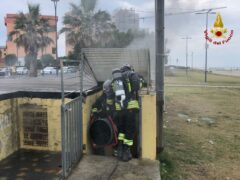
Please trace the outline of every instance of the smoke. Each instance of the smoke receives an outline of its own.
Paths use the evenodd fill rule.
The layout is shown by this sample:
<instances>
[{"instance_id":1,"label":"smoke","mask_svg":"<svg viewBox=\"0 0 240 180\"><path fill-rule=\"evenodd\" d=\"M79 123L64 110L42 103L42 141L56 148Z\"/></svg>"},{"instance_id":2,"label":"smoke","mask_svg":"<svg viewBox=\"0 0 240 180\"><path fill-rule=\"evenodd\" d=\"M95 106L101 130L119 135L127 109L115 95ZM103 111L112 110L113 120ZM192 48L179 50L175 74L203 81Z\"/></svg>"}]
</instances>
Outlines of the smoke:
<instances>
[{"instance_id":1,"label":"smoke","mask_svg":"<svg viewBox=\"0 0 240 180\"><path fill-rule=\"evenodd\" d=\"M165 17L166 35L165 33L166 40L165 44L166 48L166 54L168 50L168 55L171 55L171 52L174 52L174 49L178 48L179 44L183 44L186 43L182 41L181 38L187 35L191 35L194 36L194 32L197 32L196 22L196 15L190 14L181 14L177 15L177 13L198 10L203 7L200 6L201 3L191 2L188 0L170 0L166 2L166 14L173 14L173 15ZM150 50L151 66L151 78L154 82L155 76L155 35L153 32L155 28L155 18L152 19L141 21L141 26L148 29L151 33L147 33L145 37L136 39L130 44L128 48L146 48ZM150 1L148 6L144 5L148 8L146 10L143 5L135 8L139 9L140 17L149 16L154 16L154 1ZM203 26L205 18L202 17L202 20L197 20L200 27ZM153 13L149 15L149 10ZM185 45L181 46L185 48ZM185 49L184 52L185 54Z\"/></svg>"}]
</instances>

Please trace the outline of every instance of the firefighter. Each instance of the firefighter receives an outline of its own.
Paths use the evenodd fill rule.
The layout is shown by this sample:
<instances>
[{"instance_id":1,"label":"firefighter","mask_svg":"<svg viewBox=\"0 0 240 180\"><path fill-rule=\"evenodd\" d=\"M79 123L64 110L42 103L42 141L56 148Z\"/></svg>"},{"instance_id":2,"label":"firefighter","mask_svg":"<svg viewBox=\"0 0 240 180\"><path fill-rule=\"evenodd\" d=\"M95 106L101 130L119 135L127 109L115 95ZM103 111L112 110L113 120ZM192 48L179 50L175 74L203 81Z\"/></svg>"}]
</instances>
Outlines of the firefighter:
<instances>
[{"instance_id":1,"label":"firefighter","mask_svg":"<svg viewBox=\"0 0 240 180\"><path fill-rule=\"evenodd\" d=\"M109 115L112 116L113 109L114 95L113 91L111 87L111 80L106 80L103 85L103 93L97 100L93 105L92 108L92 113L94 117L96 117L105 118L109 116Z\"/></svg>"},{"instance_id":2,"label":"firefighter","mask_svg":"<svg viewBox=\"0 0 240 180\"><path fill-rule=\"evenodd\" d=\"M117 152L116 148L117 142L117 126L118 122L117 122L121 113L117 113L120 111L121 111L121 107L119 103L117 102L115 102L115 95L113 91L112 85L112 81L110 80L106 80L103 85L103 93L92 106L92 113L93 119L98 120L96 119L102 118L106 118L110 121L114 121L113 122L114 138L116 141L114 141L112 145L113 147L113 155L116 156L117 156ZM104 148L102 147L95 147L95 153L97 154L104 155ZM110 116L110 120L109 118Z\"/></svg>"},{"instance_id":3,"label":"firefighter","mask_svg":"<svg viewBox=\"0 0 240 180\"><path fill-rule=\"evenodd\" d=\"M133 139L135 131L136 116L139 112L140 106L138 100L138 92L142 86L143 82L143 80L138 74L134 72L134 70L130 65L126 64L120 69L121 71L122 76L121 76L123 83L125 95L124 93L124 100L122 108L122 113L118 126L119 130L118 139L119 142L117 151L118 153L118 158L122 160L123 161L128 161L132 159L131 148L133 145ZM115 87L114 89L113 87L114 91L116 91Z\"/></svg>"}]
</instances>

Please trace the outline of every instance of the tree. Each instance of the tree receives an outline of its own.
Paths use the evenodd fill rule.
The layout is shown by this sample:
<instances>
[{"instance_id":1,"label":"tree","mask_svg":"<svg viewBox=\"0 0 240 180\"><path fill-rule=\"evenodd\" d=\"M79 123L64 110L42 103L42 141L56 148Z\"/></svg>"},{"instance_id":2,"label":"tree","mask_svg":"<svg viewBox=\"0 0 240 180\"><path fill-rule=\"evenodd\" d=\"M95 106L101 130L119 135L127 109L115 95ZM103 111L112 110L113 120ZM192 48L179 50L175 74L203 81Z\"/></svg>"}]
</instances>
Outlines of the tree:
<instances>
[{"instance_id":1,"label":"tree","mask_svg":"<svg viewBox=\"0 0 240 180\"><path fill-rule=\"evenodd\" d=\"M111 16L107 12L99 10L100 11L95 12L95 8L96 6L97 0L81 0L81 4L77 5L72 3L71 5L71 9L64 17L63 22L65 26L60 32L62 33L66 32L67 43L73 46L74 52L71 53L74 55L79 54L81 48L92 47L104 47L112 38L114 28L111 22Z\"/></svg>"},{"instance_id":2,"label":"tree","mask_svg":"<svg viewBox=\"0 0 240 180\"><path fill-rule=\"evenodd\" d=\"M31 54L27 54L24 59L25 61L25 67L29 70L30 69L30 65L32 61L33 63L34 60L34 56L33 58ZM37 60L36 59L36 61L37 61ZM37 64L37 63L36 62L36 64Z\"/></svg>"},{"instance_id":3,"label":"tree","mask_svg":"<svg viewBox=\"0 0 240 180\"><path fill-rule=\"evenodd\" d=\"M5 56L5 64L8 66L14 66L16 64L17 60L17 56L14 54L9 54Z\"/></svg>"},{"instance_id":4,"label":"tree","mask_svg":"<svg viewBox=\"0 0 240 180\"><path fill-rule=\"evenodd\" d=\"M123 48L128 46L134 39L134 35L130 29L129 31L125 33L126 32L120 32L116 29L113 34L114 38L113 39L107 46L108 47L119 48Z\"/></svg>"},{"instance_id":5,"label":"tree","mask_svg":"<svg viewBox=\"0 0 240 180\"><path fill-rule=\"evenodd\" d=\"M29 62L30 76L36 77L37 75L37 61L38 51L42 48L46 47L51 43L54 41L51 38L46 35L46 33L50 32L52 28L51 28L46 19L41 18L39 5L34 5L28 4L28 9L29 13L25 14L21 11L16 18L14 29L9 35L11 38L15 37L14 43L15 42L18 48L19 47L23 47L25 51L25 53L31 58L26 58L31 61Z\"/></svg>"},{"instance_id":6,"label":"tree","mask_svg":"<svg viewBox=\"0 0 240 180\"><path fill-rule=\"evenodd\" d=\"M49 66L51 64L52 65L55 60L53 56L50 54L46 54L42 56L41 59L41 63L43 67Z\"/></svg>"}]
</instances>

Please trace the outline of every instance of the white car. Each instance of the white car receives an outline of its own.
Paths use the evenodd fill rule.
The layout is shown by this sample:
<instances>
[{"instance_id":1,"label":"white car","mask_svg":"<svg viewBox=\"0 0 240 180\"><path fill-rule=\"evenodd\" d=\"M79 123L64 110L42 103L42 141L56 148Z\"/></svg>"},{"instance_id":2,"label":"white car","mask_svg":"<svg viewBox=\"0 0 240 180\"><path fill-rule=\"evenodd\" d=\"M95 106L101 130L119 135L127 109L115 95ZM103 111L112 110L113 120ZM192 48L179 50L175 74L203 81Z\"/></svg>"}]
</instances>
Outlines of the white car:
<instances>
[{"instance_id":1,"label":"white car","mask_svg":"<svg viewBox=\"0 0 240 180\"><path fill-rule=\"evenodd\" d=\"M0 68L0 76L5 76L7 73L7 68Z\"/></svg>"},{"instance_id":2,"label":"white car","mask_svg":"<svg viewBox=\"0 0 240 180\"><path fill-rule=\"evenodd\" d=\"M42 71L41 69L41 74L45 75L48 74L56 74L57 73L57 69L54 67L45 67Z\"/></svg>"},{"instance_id":3,"label":"white car","mask_svg":"<svg viewBox=\"0 0 240 180\"><path fill-rule=\"evenodd\" d=\"M5 68L0 68L0 76L10 76L11 75L11 71L9 67L3 67Z\"/></svg>"},{"instance_id":4,"label":"white car","mask_svg":"<svg viewBox=\"0 0 240 180\"><path fill-rule=\"evenodd\" d=\"M28 69L25 67L17 67L16 69L16 73L19 75L24 75L28 74Z\"/></svg>"},{"instance_id":5,"label":"white car","mask_svg":"<svg viewBox=\"0 0 240 180\"><path fill-rule=\"evenodd\" d=\"M71 66L64 66L62 69L63 69L63 73L76 73L78 71L77 67ZM59 73L61 73L61 68L59 71Z\"/></svg>"},{"instance_id":6,"label":"white car","mask_svg":"<svg viewBox=\"0 0 240 180\"><path fill-rule=\"evenodd\" d=\"M63 73L67 73L68 71L68 67L64 66L62 69L63 69ZM60 67L59 73L61 73L61 68Z\"/></svg>"}]
</instances>

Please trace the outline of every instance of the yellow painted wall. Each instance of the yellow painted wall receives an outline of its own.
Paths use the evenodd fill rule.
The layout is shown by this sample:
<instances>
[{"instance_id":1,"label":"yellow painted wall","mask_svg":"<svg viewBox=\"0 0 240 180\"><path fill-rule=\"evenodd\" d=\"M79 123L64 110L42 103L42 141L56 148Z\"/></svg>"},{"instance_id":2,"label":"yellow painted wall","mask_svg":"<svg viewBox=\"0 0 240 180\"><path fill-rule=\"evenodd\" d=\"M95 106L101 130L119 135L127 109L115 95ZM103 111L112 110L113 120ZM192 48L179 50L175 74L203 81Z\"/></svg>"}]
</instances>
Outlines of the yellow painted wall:
<instances>
[{"instance_id":1,"label":"yellow painted wall","mask_svg":"<svg viewBox=\"0 0 240 180\"><path fill-rule=\"evenodd\" d=\"M93 103L95 103L97 99L97 98L101 96L102 92L97 92L99 93L96 93L90 96L86 97L85 102L83 105L83 144L87 145L86 146L86 150L84 151L86 154L90 154L91 152L90 144L89 133L88 133L90 118L91 110Z\"/></svg>"},{"instance_id":2,"label":"yellow painted wall","mask_svg":"<svg viewBox=\"0 0 240 180\"><path fill-rule=\"evenodd\" d=\"M14 152L20 148L42 150L57 151L61 151L61 111L60 113L61 100L50 99L30 98L19 98L1 101L0 102L0 160L6 157ZM39 147L29 146L23 145L23 140L22 113L24 109L26 104L29 104L41 107L47 109L48 119L48 147ZM156 109L155 105L156 97L153 93L152 95L141 95L142 99L142 136L141 134L142 140L142 152L141 157L145 159L156 159ZM85 154L91 154L90 142L88 134L89 124L91 109L92 105L96 100L103 92L99 92L89 96L87 96L83 105L83 143L86 147ZM66 99L66 103L71 100Z\"/></svg>"},{"instance_id":3,"label":"yellow painted wall","mask_svg":"<svg viewBox=\"0 0 240 180\"><path fill-rule=\"evenodd\" d=\"M19 127L16 118L17 107L17 103L16 99L12 99L8 100L0 101L0 160L4 159L5 158L11 154L18 150L19 146L19 138L18 129Z\"/></svg>"},{"instance_id":4,"label":"yellow painted wall","mask_svg":"<svg viewBox=\"0 0 240 180\"><path fill-rule=\"evenodd\" d=\"M141 157L144 159L148 159L155 160L156 158L156 136L157 138L156 129L156 95L154 94L150 95L142 95L142 137L142 153Z\"/></svg>"},{"instance_id":5,"label":"yellow painted wall","mask_svg":"<svg viewBox=\"0 0 240 180\"><path fill-rule=\"evenodd\" d=\"M12 99L0 101L0 160L5 158L19 149L19 148L36 150L61 151L61 112L60 108L61 104L61 100L51 99L29 98L15 98L17 99ZM30 146L24 145L23 140L23 123L22 114L27 108L29 111L29 107L33 107L33 112L35 107L37 107L35 111L38 111L38 108L43 108L47 109L48 123L48 147ZM100 92L87 97L86 96L85 102L83 105L83 142L86 146L85 152L90 152L90 145L88 137L88 129L90 117L91 109L92 105L101 94ZM66 102L72 101L69 99L65 99Z\"/></svg>"}]
</instances>

